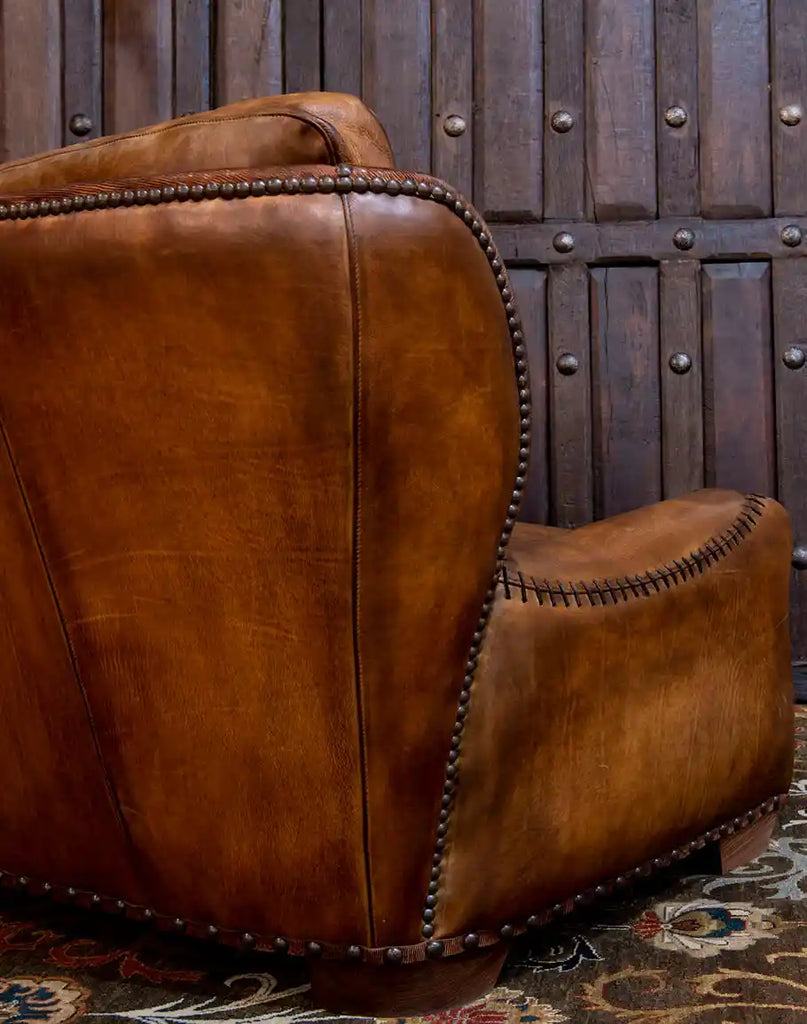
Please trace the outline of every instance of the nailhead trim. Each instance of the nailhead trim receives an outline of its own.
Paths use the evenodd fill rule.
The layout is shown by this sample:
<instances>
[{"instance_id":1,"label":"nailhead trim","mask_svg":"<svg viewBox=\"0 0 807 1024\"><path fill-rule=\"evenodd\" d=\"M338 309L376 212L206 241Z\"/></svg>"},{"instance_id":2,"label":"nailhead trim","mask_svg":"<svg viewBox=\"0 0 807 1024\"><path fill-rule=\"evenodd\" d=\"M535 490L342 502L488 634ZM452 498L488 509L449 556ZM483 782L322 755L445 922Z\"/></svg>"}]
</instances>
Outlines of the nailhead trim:
<instances>
[{"instance_id":1,"label":"nailhead trim","mask_svg":"<svg viewBox=\"0 0 807 1024\"><path fill-rule=\"evenodd\" d=\"M484 599L467 658L445 770L443 793L430 881L422 915L421 936L429 941L434 933L434 912L442 871L442 865L459 778L458 763L460 759L463 734L470 706L471 694L480 652L483 643L508 542L516 521L523 492L531 439L531 398L528 367L522 327L505 267L482 219L463 198L440 186L430 188L423 181L417 185L417 194L445 204L470 228L491 267L503 304L510 335L519 400L520 428L518 464L513 489L496 552L497 569ZM465 948L474 948L479 941L478 935L470 934L463 941Z\"/></svg>"},{"instance_id":2,"label":"nailhead trim","mask_svg":"<svg viewBox=\"0 0 807 1024\"><path fill-rule=\"evenodd\" d=\"M740 514L724 533L711 538L691 554L636 575L621 578L571 582L545 579L538 580L519 571L513 573L501 566L496 581L507 601L518 597L525 604L530 594L541 606L548 604L553 607L585 607L616 605L633 597L647 597L687 582L731 553L747 535L751 533L765 509L764 499L750 493L745 498Z\"/></svg>"},{"instance_id":3,"label":"nailhead trim","mask_svg":"<svg viewBox=\"0 0 807 1024\"><path fill-rule=\"evenodd\" d=\"M266 937L247 932L240 933L163 914L156 914L152 909L108 896L32 880L28 876L0 871L0 887L26 889L113 913L124 913L133 920L152 921L161 929L173 929L194 937L219 941L248 950L255 948L282 954L287 953L315 958L344 958L376 965L385 964L395 965L439 958L493 945L500 941L507 941L529 930L535 930L583 906L630 886L635 880L649 877L657 871L751 825L784 805L788 799L785 794L769 799L752 810L718 826L675 849L644 862L633 869L572 896L563 902L529 915L522 923L511 922L501 925L497 931L470 931L464 935L426 941L415 945L371 948L354 945L344 946L316 941L291 940L281 936Z\"/></svg>"}]
</instances>

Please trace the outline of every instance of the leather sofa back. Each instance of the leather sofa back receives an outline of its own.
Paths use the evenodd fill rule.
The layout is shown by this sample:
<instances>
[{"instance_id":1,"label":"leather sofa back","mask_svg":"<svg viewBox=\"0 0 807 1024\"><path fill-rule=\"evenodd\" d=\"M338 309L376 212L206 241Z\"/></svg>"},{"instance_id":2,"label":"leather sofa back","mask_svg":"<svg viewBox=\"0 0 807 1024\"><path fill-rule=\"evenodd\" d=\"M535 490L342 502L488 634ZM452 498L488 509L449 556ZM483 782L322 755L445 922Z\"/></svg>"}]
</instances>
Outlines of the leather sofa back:
<instances>
[{"instance_id":1,"label":"leather sofa back","mask_svg":"<svg viewBox=\"0 0 807 1024\"><path fill-rule=\"evenodd\" d=\"M91 889L216 927L338 942L418 942L456 703L510 500L519 456L519 414L510 331L490 245L471 211L466 219L445 185L387 170L336 176L332 165L160 176L29 194L24 205L0 199L0 341L4 363L0 394L6 442L0 544L19 553L0 578L12 673L0 689L0 719L14 723L14 742L0 745L0 777L16 779L0 796L0 866L60 885ZM19 778L20 750L32 768Z\"/></svg>"}]
</instances>

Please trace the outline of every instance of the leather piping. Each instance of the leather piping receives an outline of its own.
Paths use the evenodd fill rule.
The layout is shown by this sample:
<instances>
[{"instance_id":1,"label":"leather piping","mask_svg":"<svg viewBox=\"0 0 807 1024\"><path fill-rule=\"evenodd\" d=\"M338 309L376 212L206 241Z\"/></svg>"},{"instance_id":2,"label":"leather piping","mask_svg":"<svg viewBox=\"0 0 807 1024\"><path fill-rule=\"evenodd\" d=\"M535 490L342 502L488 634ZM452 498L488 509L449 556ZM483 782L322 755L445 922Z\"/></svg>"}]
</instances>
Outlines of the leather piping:
<instances>
[{"instance_id":1,"label":"leather piping","mask_svg":"<svg viewBox=\"0 0 807 1024\"><path fill-rule=\"evenodd\" d=\"M613 579L599 579L584 581L539 580L520 571L512 572L503 567L499 570L497 581L506 600L520 598L523 603L528 602L528 595L542 606L546 604L552 607L585 607L616 605L633 597L647 597L687 582L726 557L752 531L765 508L764 499L758 495L745 495L742 511L726 531L705 541L697 550L680 558L637 574Z\"/></svg>"},{"instance_id":2,"label":"leather piping","mask_svg":"<svg viewBox=\"0 0 807 1024\"><path fill-rule=\"evenodd\" d=\"M350 198L346 195L342 199L349 267L352 315L353 371L353 520L352 528L353 542L352 585L353 615L352 641L353 645L358 743L363 797L362 830L369 936L371 945L375 945L376 937L370 842L369 793L367 762L367 729L364 708L363 670L361 652L362 605L361 600L362 536L362 457L364 438L364 426L362 413L363 351L363 327L357 243L350 206Z\"/></svg>"}]
</instances>

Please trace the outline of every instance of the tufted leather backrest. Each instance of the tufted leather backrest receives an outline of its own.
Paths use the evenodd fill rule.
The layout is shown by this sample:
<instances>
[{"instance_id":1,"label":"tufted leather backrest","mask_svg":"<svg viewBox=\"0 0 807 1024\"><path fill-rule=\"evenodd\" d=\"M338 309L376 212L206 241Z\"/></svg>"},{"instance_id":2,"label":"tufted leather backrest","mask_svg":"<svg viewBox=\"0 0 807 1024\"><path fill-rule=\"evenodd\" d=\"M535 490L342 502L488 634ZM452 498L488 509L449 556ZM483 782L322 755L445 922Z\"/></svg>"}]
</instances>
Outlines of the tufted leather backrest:
<instances>
[{"instance_id":1,"label":"tufted leather backrest","mask_svg":"<svg viewBox=\"0 0 807 1024\"><path fill-rule=\"evenodd\" d=\"M344 94L310 92L252 99L119 135L108 136L0 166L0 193L11 194L22 190L55 188L78 182L213 169L303 164L352 164L388 168L393 166L393 157L386 134L375 116L358 98Z\"/></svg>"}]
</instances>

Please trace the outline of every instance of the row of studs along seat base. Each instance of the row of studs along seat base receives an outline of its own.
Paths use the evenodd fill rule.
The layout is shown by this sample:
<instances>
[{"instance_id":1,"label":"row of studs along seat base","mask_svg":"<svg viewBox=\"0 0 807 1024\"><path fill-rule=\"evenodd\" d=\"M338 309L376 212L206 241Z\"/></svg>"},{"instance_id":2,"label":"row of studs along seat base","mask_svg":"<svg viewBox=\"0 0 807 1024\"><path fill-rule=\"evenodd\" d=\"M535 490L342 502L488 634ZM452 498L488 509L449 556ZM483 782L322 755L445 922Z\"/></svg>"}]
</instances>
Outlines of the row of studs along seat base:
<instances>
[{"instance_id":1,"label":"row of studs along seat base","mask_svg":"<svg viewBox=\"0 0 807 1024\"><path fill-rule=\"evenodd\" d=\"M279 936L270 937L227 929L186 920L119 899L70 887L53 885L24 876L0 871L0 888L23 890L34 896L46 895L60 901L122 915L132 920L150 922L161 928L244 948L316 958L352 960L369 964L400 964L440 958L487 947L540 927L600 898L630 886L634 882L689 856L707 846L750 827L782 806L786 800L786 795L779 795L728 822L705 833L666 854L647 861L617 877L577 894L562 902L534 914L521 923L506 923L496 931L485 930L411 945L373 948L356 945L338 945L314 940L290 939Z\"/></svg>"}]
</instances>

